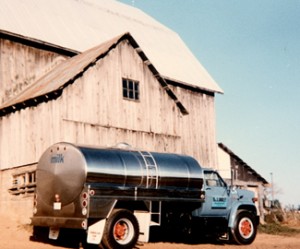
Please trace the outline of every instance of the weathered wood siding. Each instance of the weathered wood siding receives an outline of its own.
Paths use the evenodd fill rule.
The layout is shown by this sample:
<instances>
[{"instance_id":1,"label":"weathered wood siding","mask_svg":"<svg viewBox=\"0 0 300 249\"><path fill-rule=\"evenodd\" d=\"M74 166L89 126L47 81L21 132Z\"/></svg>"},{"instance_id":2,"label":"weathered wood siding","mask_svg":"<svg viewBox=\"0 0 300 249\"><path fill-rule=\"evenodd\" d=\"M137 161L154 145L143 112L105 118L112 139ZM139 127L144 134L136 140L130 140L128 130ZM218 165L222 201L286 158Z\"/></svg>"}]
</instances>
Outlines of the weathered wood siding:
<instances>
[{"instance_id":1,"label":"weathered wood siding","mask_svg":"<svg viewBox=\"0 0 300 249\"><path fill-rule=\"evenodd\" d=\"M14 96L24 89L28 85L36 80L63 60L65 60L65 56L56 53L43 50L35 48L8 40L0 38L0 105L8 99Z\"/></svg>"},{"instance_id":2,"label":"weathered wood siding","mask_svg":"<svg viewBox=\"0 0 300 249\"><path fill-rule=\"evenodd\" d=\"M71 85L66 88L61 97L54 101L50 101L0 118L0 165L2 169L23 165L37 161L43 151L54 142L63 141L95 145L112 146L120 142L126 142L137 148L158 151L180 152L180 113L173 100L168 96L131 46L125 42L113 50L104 58L98 62ZM140 101L131 101L123 99L122 92L122 77L138 80L140 84Z\"/></svg>"},{"instance_id":3,"label":"weathered wood siding","mask_svg":"<svg viewBox=\"0 0 300 249\"><path fill-rule=\"evenodd\" d=\"M186 107L190 115L183 116L181 120L181 126L180 133L181 139L180 143L182 153L188 154L194 156L200 163L204 167L208 167L217 168L217 149L215 123L215 107L214 96L203 93L177 87L172 87L172 88L185 107Z\"/></svg>"},{"instance_id":4,"label":"weathered wood siding","mask_svg":"<svg viewBox=\"0 0 300 249\"><path fill-rule=\"evenodd\" d=\"M0 119L0 169L9 168L36 162L45 149L54 142L62 141L105 146L113 146L120 142L127 142L136 148L154 151L174 152L188 154L197 158L203 166L216 167L216 152L215 129L214 97L201 93L179 88L174 88L178 96L189 112L189 115L182 116L174 102L160 86L155 78L132 47L125 41L90 68L78 79L64 90L62 96L55 100L8 115ZM140 101L132 101L123 99L122 92L122 77L140 81Z\"/></svg>"},{"instance_id":5,"label":"weathered wood siding","mask_svg":"<svg viewBox=\"0 0 300 249\"><path fill-rule=\"evenodd\" d=\"M84 143L92 143L104 145L113 145L119 142L126 142L137 148L162 151L178 150L176 146L179 139L179 122L178 118L179 112L174 102L168 96L139 57L132 47L124 42L122 46L119 46L107 56L103 60L99 61L93 69L88 70L80 80L81 84L76 83L69 87L63 97L63 101L62 105L66 107L64 118L62 120L62 125L72 129L68 129L68 139L72 139L76 138L76 141ZM122 94L122 78L129 78L140 82L140 101L132 101L123 99Z\"/></svg>"}]
</instances>

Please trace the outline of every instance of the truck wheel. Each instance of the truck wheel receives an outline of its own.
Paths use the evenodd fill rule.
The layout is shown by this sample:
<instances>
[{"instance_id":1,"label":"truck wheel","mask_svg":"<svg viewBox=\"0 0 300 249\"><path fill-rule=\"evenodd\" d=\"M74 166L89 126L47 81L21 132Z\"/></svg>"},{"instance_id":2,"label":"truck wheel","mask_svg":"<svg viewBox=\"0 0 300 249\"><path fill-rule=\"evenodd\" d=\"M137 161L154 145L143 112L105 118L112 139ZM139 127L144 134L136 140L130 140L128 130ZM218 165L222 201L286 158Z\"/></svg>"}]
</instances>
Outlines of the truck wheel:
<instances>
[{"instance_id":1,"label":"truck wheel","mask_svg":"<svg viewBox=\"0 0 300 249\"><path fill-rule=\"evenodd\" d=\"M104 246L109 249L130 249L134 247L138 239L139 233L139 227L138 222L136 218L133 213L127 210L115 210L108 219L105 228L102 241Z\"/></svg>"},{"instance_id":2,"label":"truck wheel","mask_svg":"<svg viewBox=\"0 0 300 249\"><path fill-rule=\"evenodd\" d=\"M251 244L254 240L256 236L257 230L257 225L255 221L254 216L249 212L245 211L241 211L237 214L236 218L235 223L232 229L231 230L232 240L238 244L244 245Z\"/></svg>"}]
</instances>

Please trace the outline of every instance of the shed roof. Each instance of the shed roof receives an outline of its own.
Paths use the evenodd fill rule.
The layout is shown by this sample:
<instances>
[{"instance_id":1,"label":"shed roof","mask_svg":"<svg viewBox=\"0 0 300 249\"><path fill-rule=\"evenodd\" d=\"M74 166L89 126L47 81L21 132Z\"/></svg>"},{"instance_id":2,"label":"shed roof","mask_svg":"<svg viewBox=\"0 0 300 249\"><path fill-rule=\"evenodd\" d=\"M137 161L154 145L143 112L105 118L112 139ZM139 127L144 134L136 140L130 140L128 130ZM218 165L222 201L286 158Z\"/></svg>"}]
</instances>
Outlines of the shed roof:
<instances>
[{"instance_id":1,"label":"shed roof","mask_svg":"<svg viewBox=\"0 0 300 249\"><path fill-rule=\"evenodd\" d=\"M55 68L27 88L18 95L4 103L0 108L0 117L30 106L35 106L42 102L47 102L48 100L55 99L60 96L65 88L70 84L71 84L84 73L87 69L95 64L99 60L107 55L111 49L115 48L120 42L126 39L132 46L153 74L163 88L167 93L175 102L182 114L188 114L188 112L179 100L159 73L135 40L129 33L125 33L88 50L65 61L60 64Z\"/></svg>"},{"instance_id":2,"label":"shed roof","mask_svg":"<svg viewBox=\"0 0 300 249\"><path fill-rule=\"evenodd\" d=\"M49 43L71 50L82 52L121 34L129 32L134 36L145 52L164 78L190 86L213 92L222 92L222 90L191 52L177 34L137 8L112 0L25 0L0 0L0 31L23 36L27 38Z\"/></svg>"},{"instance_id":3,"label":"shed roof","mask_svg":"<svg viewBox=\"0 0 300 249\"><path fill-rule=\"evenodd\" d=\"M246 163L231 150L225 145L222 143L218 143L219 148L220 148L230 155L232 157L235 159L249 171L260 181L264 184L268 184L268 181L264 178L251 167Z\"/></svg>"}]
</instances>

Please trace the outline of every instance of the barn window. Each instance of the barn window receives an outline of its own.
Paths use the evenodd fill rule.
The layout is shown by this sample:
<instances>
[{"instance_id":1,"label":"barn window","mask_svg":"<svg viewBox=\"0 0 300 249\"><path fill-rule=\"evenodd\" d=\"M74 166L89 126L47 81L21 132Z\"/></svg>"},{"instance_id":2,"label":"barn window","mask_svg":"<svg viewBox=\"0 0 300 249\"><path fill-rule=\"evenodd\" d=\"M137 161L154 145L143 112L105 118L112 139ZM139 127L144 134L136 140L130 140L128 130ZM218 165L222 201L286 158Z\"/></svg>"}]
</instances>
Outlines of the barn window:
<instances>
[{"instance_id":1,"label":"barn window","mask_svg":"<svg viewBox=\"0 0 300 249\"><path fill-rule=\"evenodd\" d=\"M140 95L139 92L139 82L134 80L126 79L123 78L122 80L123 98L131 100L139 100Z\"/></svg>"}]
</instances>

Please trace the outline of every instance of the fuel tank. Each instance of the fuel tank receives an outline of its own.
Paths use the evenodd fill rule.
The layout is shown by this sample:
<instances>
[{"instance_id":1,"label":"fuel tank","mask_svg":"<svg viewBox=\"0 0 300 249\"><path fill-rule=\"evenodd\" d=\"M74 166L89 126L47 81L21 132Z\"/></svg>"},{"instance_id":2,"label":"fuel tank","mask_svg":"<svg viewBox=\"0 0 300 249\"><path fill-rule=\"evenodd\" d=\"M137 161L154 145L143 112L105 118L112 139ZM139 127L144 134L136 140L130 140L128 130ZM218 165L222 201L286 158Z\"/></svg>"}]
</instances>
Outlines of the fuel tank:
<instances>
[{"instance_id":1,"label":"fuel tank","mask_svg":"<svg viewBox=\"0 0 300 249\"><path fill-rule=\"evenodd\" d=\"M46 205L52 205L56 195L58 195L63 206L67 205L79 196L83 189L87 185L97 189L103 189L108 190L111 196L123 190L135 190L132 192L126 192L142 196L160 198L176 197L178 199L191 198L199 198L203 182L203 172L201 167L195 159L190 156L166 153L147 152L128 149L108 148L101 148L75 145L70 143L60 142L49 147L43 154L38 162L37 171L37 194L43 201Z\"/></svg>"}]
</instances>

